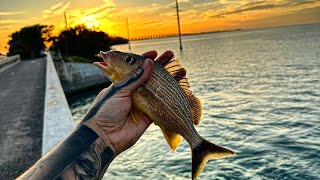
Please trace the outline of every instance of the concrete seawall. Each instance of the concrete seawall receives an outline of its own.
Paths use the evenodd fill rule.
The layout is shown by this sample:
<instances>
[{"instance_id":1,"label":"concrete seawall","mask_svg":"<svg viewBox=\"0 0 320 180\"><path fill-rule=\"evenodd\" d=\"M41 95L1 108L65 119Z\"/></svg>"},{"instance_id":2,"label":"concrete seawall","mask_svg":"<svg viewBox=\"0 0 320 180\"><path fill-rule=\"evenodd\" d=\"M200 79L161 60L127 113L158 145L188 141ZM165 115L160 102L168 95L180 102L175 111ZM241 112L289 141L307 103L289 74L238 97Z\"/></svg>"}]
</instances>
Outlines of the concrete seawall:
<instances>
[{"instance_id":1,"label":"concrete seawall","mask_svg":"<svg viewBox=\"0 0 320 180\"><path fill-rule=\"evenodd\" d=\"M67 102L65 94L70 93L76 92L101 84L106 84L111 83L100 70L94 64L79 63L53 62L52 57L48 53L47 57L46 90L44 107L43 135L42 142L42 155L44 155L54 147L60 142L73 130L75 126L69 106Z\"/></svg>"},{"instance_id":2,"label":"concrete seawall","mask_svg":"<svg viewBox=\"0 0 320 180\"><path fill-rule=\"evenodd\" d=\"M72 93L83 90L89 88L93 86L105 84L110 84L110 82L105 76L100 69L95 66L96 65L85 63L73 63L59 62L55 62L58 74L60 78L63 89L66 94Z\"/></svg>"},{"instance_id":3,"label":"concrete seawall","mask_svg":"<svg viewBox=\"0 0 320 180\"><path fill-rule=\"evenodd\" d=\"M42 155L44 155L54 147L70 133L74 128L74 122L63 90L56 70L50 54L48 54L47 59L46 85L46 90L44 106L45 107L44 112L43 132L42 145Z\"/></svg>"}]
</instances>

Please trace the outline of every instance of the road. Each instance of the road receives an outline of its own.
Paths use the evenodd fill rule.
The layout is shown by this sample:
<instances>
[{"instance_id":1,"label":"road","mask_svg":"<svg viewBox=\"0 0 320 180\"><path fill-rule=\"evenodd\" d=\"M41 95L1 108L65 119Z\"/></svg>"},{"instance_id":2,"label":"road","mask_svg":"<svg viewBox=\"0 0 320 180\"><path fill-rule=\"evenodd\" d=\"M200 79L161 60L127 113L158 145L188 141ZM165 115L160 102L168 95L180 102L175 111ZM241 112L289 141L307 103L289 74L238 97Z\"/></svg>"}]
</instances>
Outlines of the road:
<instances>
[{"instance_id":1,"label":"road","mask_svg":"<svg viewBox=\"0 0 320 180\"><path fill-rule=\"evenodd\" d=\"M40 59L24 61L0 73L0 156L0 179L14 179L34 164L41 156L42 143L43 115L44 109L46 62L44 57Z\"/></svg>"}]
</instances>

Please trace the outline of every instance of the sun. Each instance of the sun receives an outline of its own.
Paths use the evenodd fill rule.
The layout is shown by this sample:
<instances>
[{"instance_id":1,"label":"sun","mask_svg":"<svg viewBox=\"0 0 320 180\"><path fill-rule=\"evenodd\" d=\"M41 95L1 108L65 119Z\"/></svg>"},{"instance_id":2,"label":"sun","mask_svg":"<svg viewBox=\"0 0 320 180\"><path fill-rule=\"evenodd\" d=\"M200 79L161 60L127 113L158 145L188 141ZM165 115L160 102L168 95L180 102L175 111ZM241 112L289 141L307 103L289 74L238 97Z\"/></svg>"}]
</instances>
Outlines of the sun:
<instances>
[{"instance_id":1,"label":"sun","mask_svg":"<svg viewBox=\"0 0 320 180\"><path fill-rule=\"evenodd\" d=\"M98 25L98 21L94 19L95 18L91 16L88 16L84 17L81 19L83 24L86 24L84 25L88 27L86 28L90 28L88 29L95 27L97 28L99 24Z\"/></svg>"}]
</instances>

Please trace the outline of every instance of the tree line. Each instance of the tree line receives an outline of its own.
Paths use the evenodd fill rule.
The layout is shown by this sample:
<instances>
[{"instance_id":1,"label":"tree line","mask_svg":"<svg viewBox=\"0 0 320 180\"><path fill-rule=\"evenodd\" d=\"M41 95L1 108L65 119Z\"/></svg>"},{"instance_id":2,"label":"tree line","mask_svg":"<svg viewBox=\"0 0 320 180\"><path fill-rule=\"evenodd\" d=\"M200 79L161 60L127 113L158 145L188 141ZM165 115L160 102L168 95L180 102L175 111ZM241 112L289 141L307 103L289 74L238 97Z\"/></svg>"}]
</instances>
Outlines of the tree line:
<instances>
[{"instance_id":1,"label":"tree line","mask_svg":"<svg viewBox=\"0 0 320 180\"><path fill-rule=\"evenodd\" d=\"M52 33L54 26L42 25L36 25L24 27L20 30L11 34L10 36L11 38L8 43L9 47L7 55L9 56L19 54L22 59L36 58L41 56L41 52L46 48L46 44L51 44L50 49L54 51L59 51L64 56L78 56L86 58L92 60L92 62L97 59L96 54L98 54L101 50L105 51L109 50L112 45L120 44L124 44L129 43L127 39L120 37L110 37L106 32L100 31L90 29L83 25L79 25L73 28L69 28L62 31L57 36L53 36Z\"/></svg>"}]
</instances>

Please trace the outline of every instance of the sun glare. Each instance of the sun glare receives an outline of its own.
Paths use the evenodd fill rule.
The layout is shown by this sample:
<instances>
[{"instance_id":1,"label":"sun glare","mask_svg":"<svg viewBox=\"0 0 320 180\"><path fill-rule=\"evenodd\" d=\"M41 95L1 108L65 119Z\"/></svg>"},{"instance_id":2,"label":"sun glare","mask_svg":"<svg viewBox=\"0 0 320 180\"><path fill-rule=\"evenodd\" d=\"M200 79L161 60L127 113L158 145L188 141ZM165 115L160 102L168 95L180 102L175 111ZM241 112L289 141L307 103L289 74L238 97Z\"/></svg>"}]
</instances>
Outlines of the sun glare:
<instances>
[{"instance_id":1,"label":"sun glare","mask_svg":"<svg viewBox=\"0 0 320 180\"><path fill-rule=\"evenodd\" d=\"M98 21L93 18L92 16L87 16L82 18L82 23L89 28L91 28L96 27L97 29L98 25Z\"/></svg>"}]
</instances>

